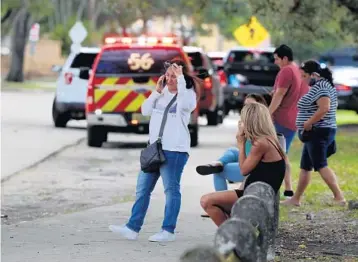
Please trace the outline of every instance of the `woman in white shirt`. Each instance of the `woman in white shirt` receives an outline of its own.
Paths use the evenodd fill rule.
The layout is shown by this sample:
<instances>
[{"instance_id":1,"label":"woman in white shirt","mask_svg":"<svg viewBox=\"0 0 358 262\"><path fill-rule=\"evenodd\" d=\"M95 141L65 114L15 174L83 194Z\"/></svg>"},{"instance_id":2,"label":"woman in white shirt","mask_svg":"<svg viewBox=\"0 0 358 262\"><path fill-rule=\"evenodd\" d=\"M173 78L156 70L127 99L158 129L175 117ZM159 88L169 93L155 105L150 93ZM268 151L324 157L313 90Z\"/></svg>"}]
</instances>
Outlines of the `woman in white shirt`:
<instances>
[{"instance_id":1,"label":"woman in white shirt","mask_svg":"<svg viewBox=\"0 0 358 262\"><path fill-rule=\"evenodd\" d=\"M166 199L164 218L161 231L149 238L149 241L158 242L174 241L175 237L174 233L180 209L181 203L180 182L182 173L189 156L190 144L190 134L188 129L191 113L196 108L197 102L197 96L195 90L199 89L199 81L188 75L185 64L180 61L174 61L169 64L165 74L159 78L156 88L142 105L142 114L146 116L151 116L149 127L149 131L150 143L154 143L158 138L159 131L164 111L167 106L176 94L177 96L176 100L169 110L162 138L162 147L167 161L162 165L158 173L145 173L141 171L138 176L136 192L136 200L133 206L131 216L128 222L125 226L120 226L112 225L109 227L112 232L118 233L124 237L131 240L136 240L143 224L150 200L150 196L156 184L157 180L161 177L163 182Z\"/></svg>"}]
</instances>

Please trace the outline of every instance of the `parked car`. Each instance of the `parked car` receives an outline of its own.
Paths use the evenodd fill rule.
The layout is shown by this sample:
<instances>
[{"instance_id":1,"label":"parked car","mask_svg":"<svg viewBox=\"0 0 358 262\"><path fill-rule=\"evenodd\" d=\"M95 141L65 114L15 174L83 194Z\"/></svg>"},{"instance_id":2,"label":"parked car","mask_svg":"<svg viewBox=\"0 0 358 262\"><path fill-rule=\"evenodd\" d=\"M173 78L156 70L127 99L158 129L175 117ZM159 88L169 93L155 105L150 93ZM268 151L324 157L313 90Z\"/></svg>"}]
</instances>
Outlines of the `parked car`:
<instances>
[{"instance_id":1,"label":"parked car","mask_svg":"<svg viewBox=\"0 0 358 262\"><path fill-rule=\"evenodd\" d=\"M269 104L272 97L268 94L272 91L274 85L275 79L279 71L279 67L274 64L274 58L273 53L276 48L248 48L238 47L230 50L224 61L224 70L228 80L228 84L225 90L226 109L240 110L242 108L244 100L247 94L252 93L258 93L263 95Z\"/></svg>"},{"instance_id":2,"label":"parked car","mask_svg":"<svg viewBox=\"0 0 358 262\"><path fill-rule=\"evenodd\" d=\"M207 54L210 59L216 67L218 71L223 70L224 68L224 59L227 54L226 52L214 51L210 52L207 53Z\"/></svg>"},{"instance_id":3,"label":"parked car","mask_svg":"<svg viewBox=\"0 0 358 262\"><path fill-rule=\"evenodd\" d=\"M57 71L59 74L56 84L56 90L52 108L52 114L53 122L55 127L66 127L68 121L72 119L77 120L81 120L86 118L85 113L86 96L88 81L87 79L81 79L79 76L81 68L91 68L96 57L100 50L99 48L82 47L79 53L71 53L68 57L63 67L59 66L54 66L52 71Z\"/></svg>"},{"instance_id":4,"label":"parked car","mask_svg":"<svg viewBox=\"0 0 358 262\"><path fill-rule=\"evenodd\" d=\"M211 60L216 67L217 72L219 76L222 89L223 88L225 88L228 83L228 80L224 71L224 59L227 54L226 52L208 52L208 55Z\"/></svg>"},{"instance_id":5,"label":"parked car","mask_svg":"<svg viewBox=\"0 0 358 262\"><path fill-rule=\"evenodd\" d=\"M194 73L199 77L204 80L204 87L202 91L201 98L199 103L199 107L200 115L206 115L207 119L209 125L215 126L223 122L224 114L225 111L224 106L224 96L223 89L220 83L220 79L215 66L207 55L202 48L190 46L184 46L183 48L185 53L188 55L192 65L194 69Z\"/></svg>"},{"instance_id":6,"label":"parked car","mask_svg":"<svg viewBox=\"0 0 358 262\"><path fill-rule=\"evenodd\" d=\"M358 114L358 48L354 47L347 47L345 48L337 49L323 53L319 58L320 62L325 64L332 70L334 82L337 90L338 100L338 109L355 110Z\"/></svg>"},{"instance_id":7,"label":"parked car","mask_svg":"<svg viewBox=\"0 0 358 262\"><path fill-rule=\"evenodd\" d=\"M184 52L181 46L170 42L168 37L159 38L147 37L136 38L122 37L112 39L111 44L102 47L94 63L92 73L89 75L89 68L82 69L80 73L80 78L87 81L89 78L87 93L86 113L87 119L87 144L91 147L101 147L103 143L107 141L109 132L148 134L150 117L141 115L141 106L144 101L156 87L159 77L165 74L164 62L174 59L179 59L184 61L190 70L192 67L188 58ZM191 115L189 126L189 130L191 138L191 146L198 146L199 126L198 122L199 112L197 108ZM193 73L192 69L189 73Z\"/></svg>"}]
</instances>

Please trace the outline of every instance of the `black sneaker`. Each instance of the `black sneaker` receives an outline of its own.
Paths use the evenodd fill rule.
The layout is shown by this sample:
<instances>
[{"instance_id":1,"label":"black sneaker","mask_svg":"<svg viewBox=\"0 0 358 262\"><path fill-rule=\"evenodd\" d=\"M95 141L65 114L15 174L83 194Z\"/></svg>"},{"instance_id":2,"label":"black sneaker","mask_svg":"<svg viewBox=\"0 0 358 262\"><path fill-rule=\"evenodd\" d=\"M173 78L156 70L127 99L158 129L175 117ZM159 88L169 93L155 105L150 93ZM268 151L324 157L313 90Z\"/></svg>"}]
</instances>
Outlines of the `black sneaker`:
<instances>
[{"instance_id":1,"label":"black sneaker","mask_svg":"<svg viewBox=\"0 0 358 262\"><path fill-rule=\"evenodd\" d=\"M224 168L223 167L222 165L216 165L209 164L205 165L201 165L196 167L196 170L198 174L203 175L209 175L222 172Z\"/></svg>"}]
</instances>

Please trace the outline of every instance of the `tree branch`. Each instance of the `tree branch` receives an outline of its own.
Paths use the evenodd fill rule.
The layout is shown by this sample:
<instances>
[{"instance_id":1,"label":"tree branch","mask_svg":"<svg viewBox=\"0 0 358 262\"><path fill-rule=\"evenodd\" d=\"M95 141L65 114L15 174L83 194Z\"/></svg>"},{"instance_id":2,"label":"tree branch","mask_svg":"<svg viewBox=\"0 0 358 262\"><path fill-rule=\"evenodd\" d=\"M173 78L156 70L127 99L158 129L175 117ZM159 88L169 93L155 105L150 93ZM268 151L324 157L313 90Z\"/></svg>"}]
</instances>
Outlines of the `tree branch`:
<instances>
[{"instance_id":1,"label":"tree branch","mask_svg":"<svg viewBox=\"0 0 358 262\"><path fill-rule=\"evenodd\" d=\"M351 12L354 14L358 15L358 2L353 0L354 1L348 0L336 0L339 5L344 6Z\"/></svg>"},{"instance_id":2,"label":"tree branch","mask_svg":"<svg viewBox=\"0 0 358 262\"><path fill-rule=\"evenodd\" d=\"M301 0L294 0L294 4L292 8L289 10L289 14L295 13L301 6L301 2L302 4Z\"/></svg>"},{"instance_id":3,"label":"tree branch","mask_svg":"<svg viewBox=\"0 0 358 262\"><path fill-rule=\"evenodd\" d=\"M1 19L1 23L3 23L10 17L12 13L12 9L10 7L10 10L9 8Z\"/></svg>"}]
</instances>

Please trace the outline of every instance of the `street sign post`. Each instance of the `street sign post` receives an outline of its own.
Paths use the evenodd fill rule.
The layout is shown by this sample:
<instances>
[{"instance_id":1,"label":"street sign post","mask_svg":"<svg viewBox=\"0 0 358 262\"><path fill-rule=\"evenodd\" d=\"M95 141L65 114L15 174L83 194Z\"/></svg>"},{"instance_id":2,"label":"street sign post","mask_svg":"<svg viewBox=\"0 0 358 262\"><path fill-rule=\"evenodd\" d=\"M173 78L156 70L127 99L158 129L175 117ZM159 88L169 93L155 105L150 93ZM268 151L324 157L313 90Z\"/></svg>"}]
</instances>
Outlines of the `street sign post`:
<instances>
[{"instance_id":1,"label":"street sign post","mask_svg":"<svg viewBox=\"0 0 358 262\"><path fill-rule=\"evenodd\" d=\"M257 47L261 45L263 43L269 38L269 34L268 32L264 27L257 19L255 16L251 17L249 23L242 25L235 30L233 34L235 38L240 44L241 45L245 47Z\"/></svg>"},{"instance_id":2,"label":"street sign post","mask_svg":"<svg viewBox=\"0 0 358 262\"><path fill-rule=\"evenodd\" d=\"M39 40L40 36L40 27L39 23L36 23L32 25L29 33L30 49L30 54L32 57L35 53L35 50L36 44Z\"/></svg>"},{"instance_id":3,"label":"street sign post","mask_svg":"<svg viewBox=\"0 0 358 262\"><path fill-rule=\"evenodd\" d=\"M30 30L29 37L29 41L36 42L39 40L40 30L40 25L37 23L36 23L32 25Z\"/></svg>"},{"instance_id":4,"label":"street sign post","mask_svg":"<svg viewBox=\"0 0 358 262\"><path fill-rule=\"evenodd\" d=\"M85 39L87 37L88 33L82 22L77 21L74 25L70 30L69 32L69 36L72 41L71 50L71 52L76 53L80 52L81 44Z\"/></svg>"}]
</instances>

